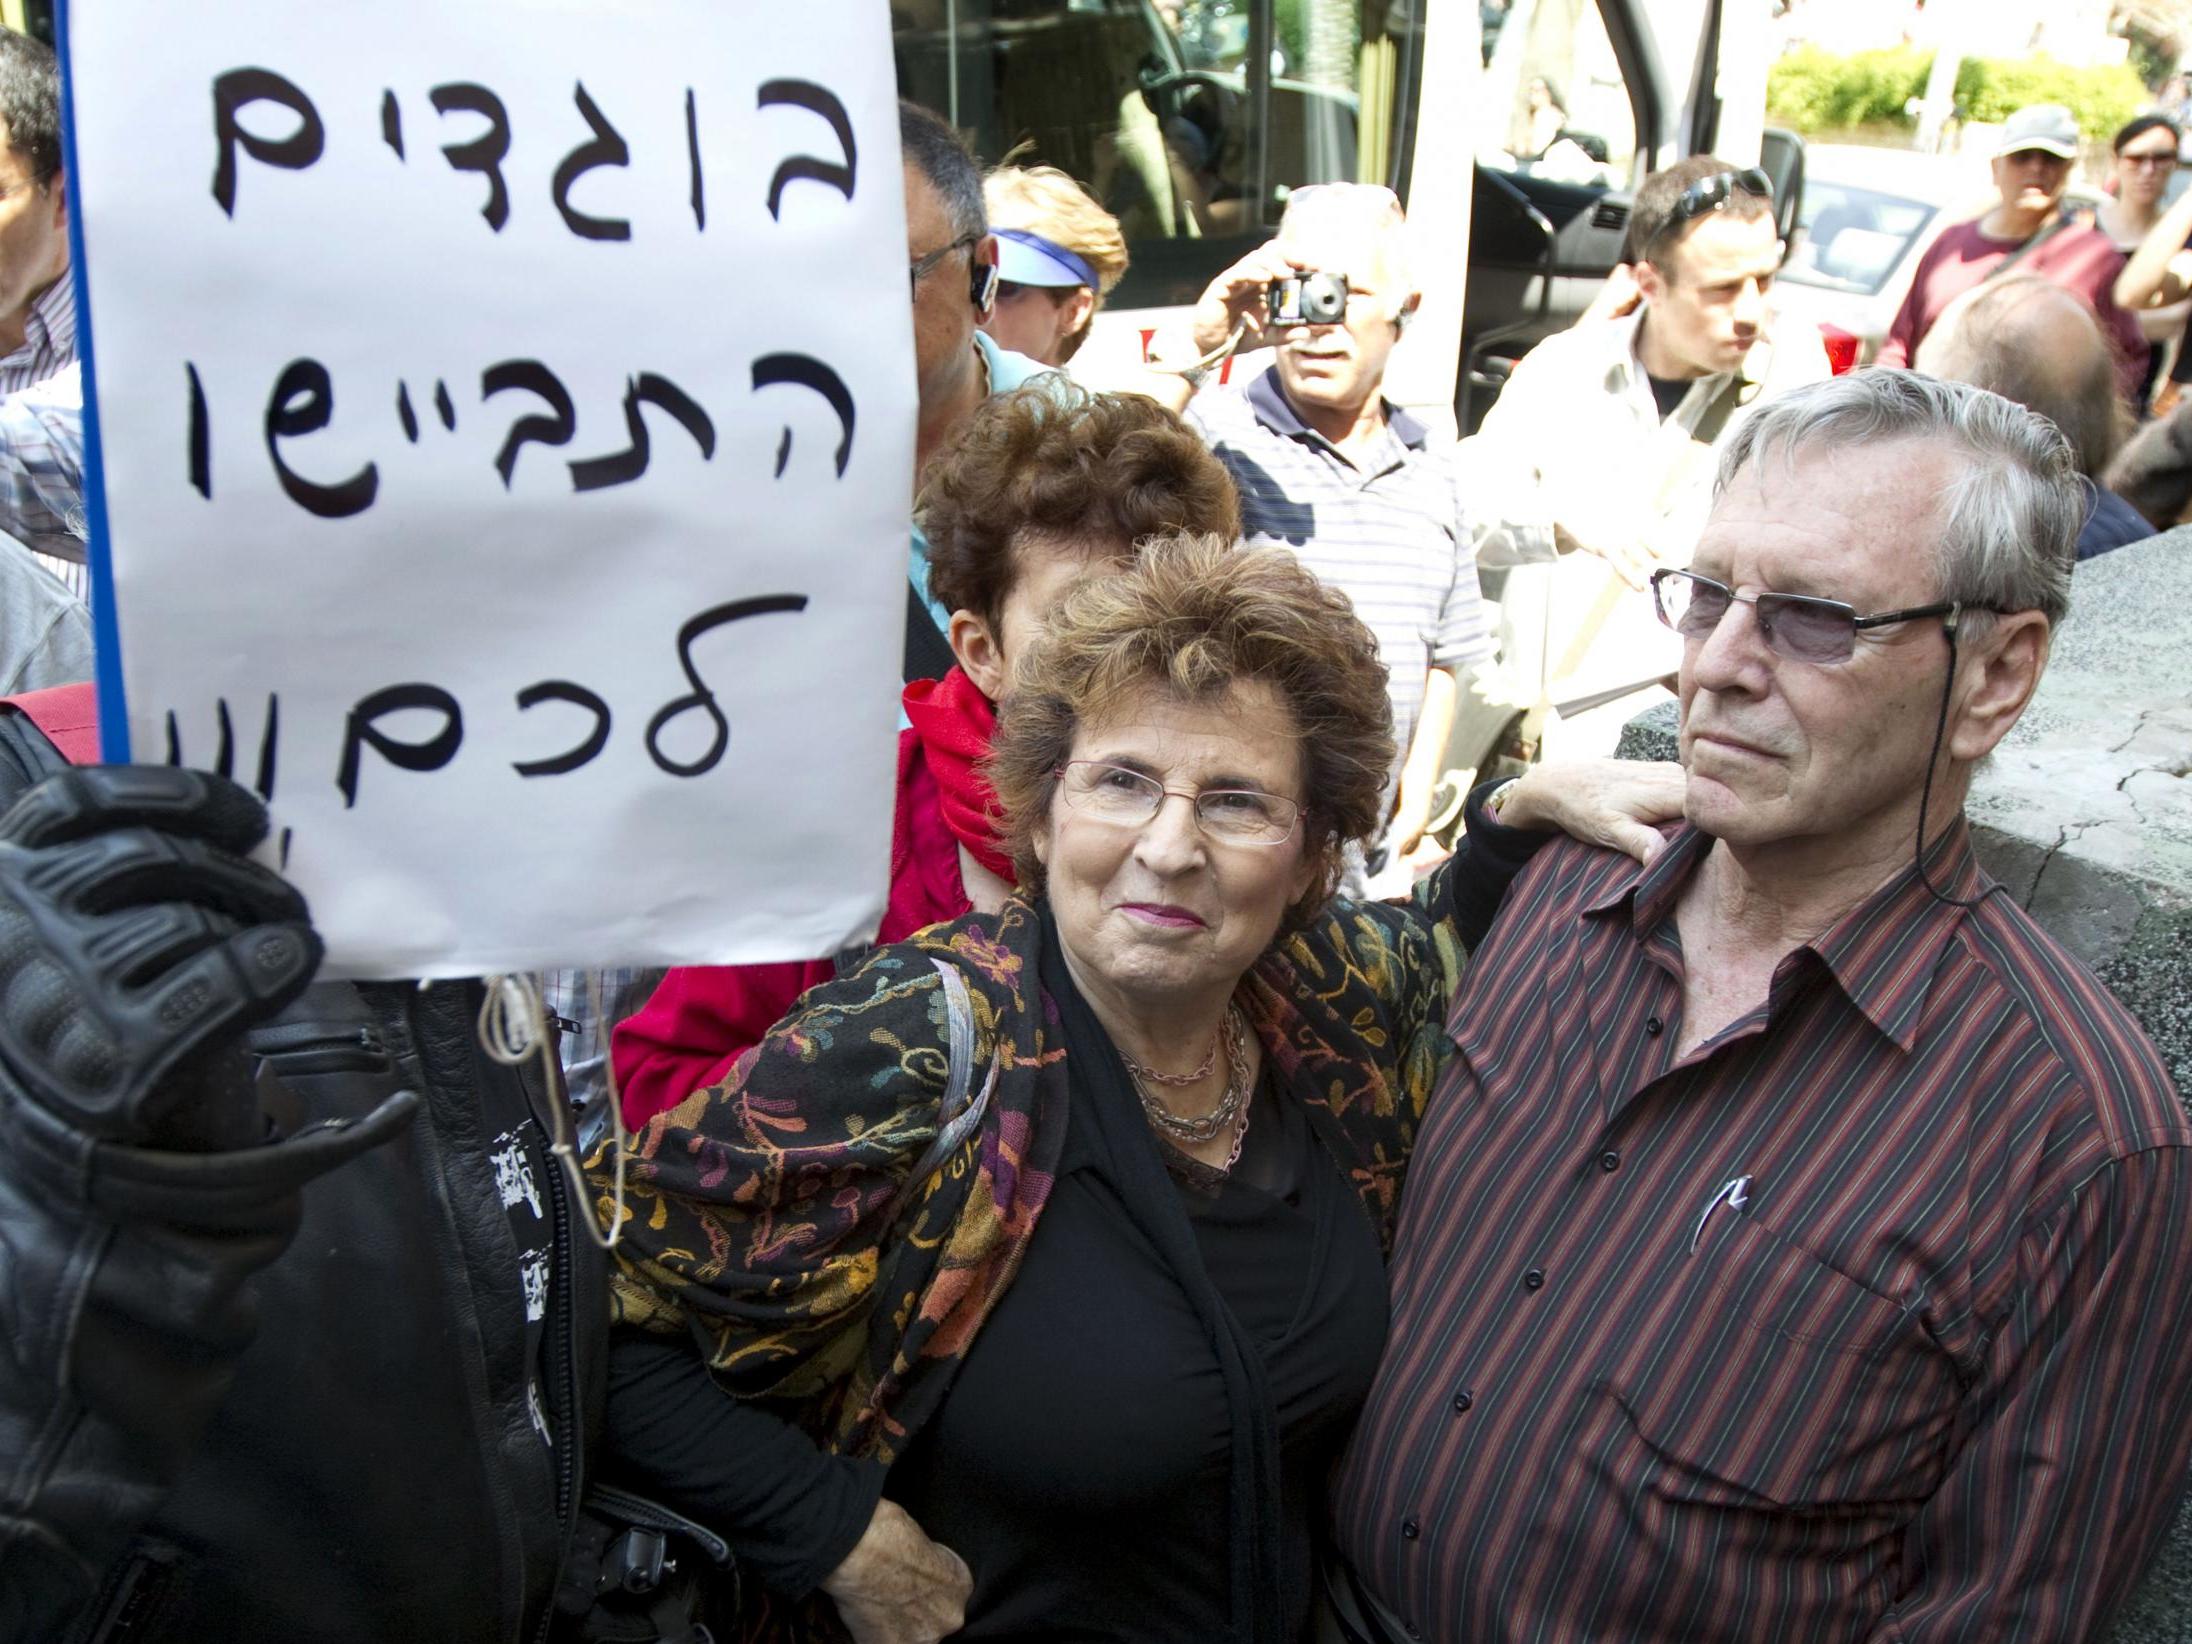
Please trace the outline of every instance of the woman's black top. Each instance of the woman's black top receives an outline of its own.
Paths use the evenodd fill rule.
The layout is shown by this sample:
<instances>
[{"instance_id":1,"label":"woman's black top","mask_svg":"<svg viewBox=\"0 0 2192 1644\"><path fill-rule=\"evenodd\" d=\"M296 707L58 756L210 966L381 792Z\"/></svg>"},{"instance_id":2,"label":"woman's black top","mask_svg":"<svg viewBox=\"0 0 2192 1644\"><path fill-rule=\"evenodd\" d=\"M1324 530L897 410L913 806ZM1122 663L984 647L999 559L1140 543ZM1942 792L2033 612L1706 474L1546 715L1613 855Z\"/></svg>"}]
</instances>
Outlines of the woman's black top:
<instances>
[{"instance_id":1,"label":"woman's black top","mask_svg":"<svg viewBox=\"0 0 2192 1644\"><path fill-rule=\"evenodd\" d=\"M1228 1470L1232 1438L1220 1373L1207 1337L1174 1277L1069 1129L1058 1180L1022 1269L978 1334L940 1410L892 1469L885 1490L932 1536L964 1557L976 1578L965 1639L1222 1640L1228 1633ZM1182 1155L1171 1161L1201 1258L1220 1295L1261 1351L1281 1443L1281 1514L1289 1636L1299 1636L1309 1607L1312 1536L1328 1471L1366 1395L1383 1347L1387 1313L1384 1271L1371 1222L1294 1100L1273 1096L1268 1079L1256 1093L1241 1161L1216 1187Z\"/></svg>"}]
</instances>

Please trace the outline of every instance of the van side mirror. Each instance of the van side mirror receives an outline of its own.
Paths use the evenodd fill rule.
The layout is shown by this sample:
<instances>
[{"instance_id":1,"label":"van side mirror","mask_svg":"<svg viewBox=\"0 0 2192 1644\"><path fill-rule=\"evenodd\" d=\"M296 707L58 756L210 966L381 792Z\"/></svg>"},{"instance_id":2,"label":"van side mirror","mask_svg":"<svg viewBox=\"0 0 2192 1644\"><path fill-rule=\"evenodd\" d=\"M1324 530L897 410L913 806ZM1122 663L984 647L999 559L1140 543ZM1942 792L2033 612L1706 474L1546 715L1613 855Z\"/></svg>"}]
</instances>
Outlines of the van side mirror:
<instances>
[{"instance_id":1,"label":"van side mirror","mask_svg":"<svg viewBox=\"0 0 2192 1644\"><path fill-rule=\"evenodd\" d=\"M1761 136L1760 166L1772 181L1778 234L1784 246L1784 261L1795 249L1802 202L1805 146L1803 140L1793 132L1780 128L1767 128Z\"/></svg>"}]
</instances>

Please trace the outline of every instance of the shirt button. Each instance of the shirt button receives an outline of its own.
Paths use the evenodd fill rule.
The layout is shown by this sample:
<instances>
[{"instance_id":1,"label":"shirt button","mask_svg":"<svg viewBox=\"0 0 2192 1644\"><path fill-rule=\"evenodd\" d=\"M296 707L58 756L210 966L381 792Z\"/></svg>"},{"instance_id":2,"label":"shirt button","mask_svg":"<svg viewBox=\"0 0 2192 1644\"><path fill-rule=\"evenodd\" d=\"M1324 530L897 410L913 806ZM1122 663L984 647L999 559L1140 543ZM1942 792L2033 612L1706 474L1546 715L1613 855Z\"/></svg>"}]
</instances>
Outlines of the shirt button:
<instances>
[{"instance_id":1,"label":"shirt button","mask_svg":"<svg viewBox=\"0 0 2192 1644\"><path fill-rule=\"evenodd\" d=\"M1540 1289L1545 1282L1545 1276L1542 1270L1532 1268L1526 1273L1523 1280L1525 1288L1532 1291Z\"/></svg>"},{"instance_id":2,"label":"shirt button","mask_svg":"<svg viewBox=\"0 0 2192 1644\"><path fill-rule=\"evenodd\" d=\"M1420 1537L1420 1525L1414 1518L1408 1518L1403 1521L1401 1527L1401 1534L1405 1540L1414 1541Z\"/></svg>"},{"instance_id":3,"label":"shirt button","mask_svg":"<svg viewBox=\"0 0 2192 1644\"><path fill-rule=\"evenodd\" d=\"M1657 1037L1664 1031L1664 1024L1662 1019L1657 1016L1648 1016L1644 1024L1644 1030L1648 1036Z\"/></svg>"},{"instance_id":4,"label":"shirt button","mask_svg":"<svg viewBox=\"0 0 2192 1644\"><path fill-rule=\"evenodd\" d=\"M1598 1162L1602 1172L1612 1173L1618 1170L1621 1162L1620 1154L1613 1150L1607 1150L1600 1155Z\"/></svg>"},{"instance_id":5,"label":"shirt button","mask_svg":"<svg viewBox=\"0 0 2192 1644\"><path fill-rule=\"evenodd\" d=\"M1473 1407L1473 1395L1470 1390L1464 1389L1456 1394L1452 1402L1452 1406L1457 1415L1466 1413Z\"/></svg>"}]
</instances>

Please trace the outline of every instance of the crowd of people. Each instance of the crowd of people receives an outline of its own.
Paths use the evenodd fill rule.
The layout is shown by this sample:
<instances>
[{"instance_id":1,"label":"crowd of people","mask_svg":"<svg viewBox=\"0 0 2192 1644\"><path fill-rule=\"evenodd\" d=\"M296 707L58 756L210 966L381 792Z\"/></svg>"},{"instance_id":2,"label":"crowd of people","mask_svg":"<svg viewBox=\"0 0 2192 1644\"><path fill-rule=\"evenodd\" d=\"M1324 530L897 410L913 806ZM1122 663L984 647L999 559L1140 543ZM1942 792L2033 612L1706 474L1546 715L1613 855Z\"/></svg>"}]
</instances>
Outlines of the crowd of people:
<instances>
[{"instance_id":1,"label":"crowd of people","mask_svg":"<svg viewBox=\"0 0 2192 1644\"><path fill-rule=\"evenodd\" d=\"M1878 367L1834 377L1818 340L1774 325L1780 243L1768 177L1705 155L1660 170L1637 192L1627 269L1592 312L1524 357L1483 429L1455 450L1386 395L1386 367L1420 299L1400 200L1368 184L1296 189L1276 235L1216 277L1135 393L1077 387L1070 365L1128 255L1117 224L1062 171L982 167L935 114L900 109L918 403L897 763L887 906L872 944L778 964L570 972L539 982L564 1036L560 1082L481 1043L512 982L329 982L304 900L251 854L269 825L256 797L210 771L98 765L82 602L36 553L81 568L80 433L53 60L0 33L0 513L0 664L0 1641L993 1640L2068 1640L2099 1636L2169 1528L2190 1465L2192 1126L2138 1023L1980 867L1963 812L1973 773L2032 702L2081 557L2143 534L2125 441L2192 269L2147 253L2192 223L2151 181L2166 119L2125 128L2115 206L2099 226L2062 215L2067 114L2026 109L2005 128L1998 207L1930 252ZM1505 725L1573 697L1548 758L1474 787L1447 837L1433 800L1472 715ZM1679 704L1681 764L1613 761L1602 727L1656 694Z\"/></svg>"}]
</instances>

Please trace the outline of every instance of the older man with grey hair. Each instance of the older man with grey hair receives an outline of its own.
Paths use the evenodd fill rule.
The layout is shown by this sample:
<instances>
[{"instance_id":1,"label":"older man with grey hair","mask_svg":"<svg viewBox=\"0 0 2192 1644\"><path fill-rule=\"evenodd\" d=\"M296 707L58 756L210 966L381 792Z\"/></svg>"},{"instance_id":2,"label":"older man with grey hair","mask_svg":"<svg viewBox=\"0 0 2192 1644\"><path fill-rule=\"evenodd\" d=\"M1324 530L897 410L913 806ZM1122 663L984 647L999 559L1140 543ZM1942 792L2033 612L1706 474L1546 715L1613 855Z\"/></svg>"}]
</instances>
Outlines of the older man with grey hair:
<instances>
[{"instance_id":1,"label":"older man with grey hair","mask_svg":"<svg viewBox=\"0 0 2192 1644\"><path fill-rule=\"evenodd\" d=\"M900 125L918 397L915 487L935 457L951 444L978 406L992 394L1008 392L1046 373L1043 364L1003 348L979 328L993 309L998 280L998 244L987 223L980 167L956 130L938 114L910 102L900 103ZM905 679L938 678L953 662L943 635L951 616L929 595L926 540L916 520L912 537Z\"/></svg>"},{"instance_id":2,"label":"older man with grey hair","mask_svg":"<svg viewBox=\"0 0 2192 1644\"><path fill-rule=\"evenodd\" d=\"M1791 1640L2071 1640L2101 1637L2168 1526L2192 1453L2192 1291L2181 1274L2192 1231L2192 1132L2157 1053L2124 1009L1979 868L1962 808L1971 773L2028 706L2065 605L2082 497L2069 449L2052 425L1993 393L1880 369L1797 390L1757 413L1733 439L1692 565L1655 573L1658 609L1683 642L1679 681L1688 815L1647 867L1568 842L1548 846L1513 887L1452 1008L1455 1054L1418 1139L1397 1231L1388 1351L1340 1473L1334 1522L1373 1638L1786 1644Z\"/></svg>"},{"instance_id":3,"label":"older man with grey hair","mask_svg":"<svg viewBox=\"0 0 2192 1644\"><path fill-rule=\"evenodd\" d=\"M1294 191L1276 237L1223 272L1205 289L1193 316L1192 362L1173 381L1197 383L1212 360L1239 346L1270 345L1274 363L1245 383L1198 395L1188 413L1236 480L1248 540L1291 548L1322 580L1346 593L1377 638L1388 673L1398 758L1386 796L1392 818L1369 866L1349 864L1349 891L1404 892L1411 876L1406 858L1423 843L1459 694L1458 677L1490 657L1491 641L1449 454L1432 448L1428 429L1382 395L1386 364L1421 296L1409 269L1402 208L1391 191L1372 185L1327 183Z\"/></svg>"}]
</instances>

